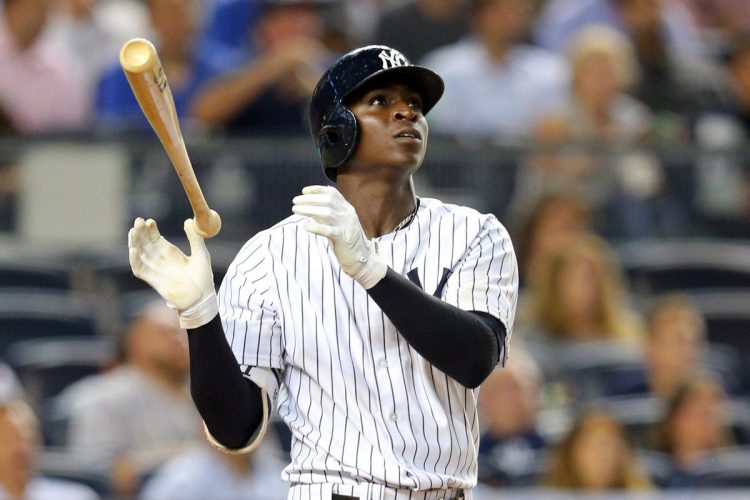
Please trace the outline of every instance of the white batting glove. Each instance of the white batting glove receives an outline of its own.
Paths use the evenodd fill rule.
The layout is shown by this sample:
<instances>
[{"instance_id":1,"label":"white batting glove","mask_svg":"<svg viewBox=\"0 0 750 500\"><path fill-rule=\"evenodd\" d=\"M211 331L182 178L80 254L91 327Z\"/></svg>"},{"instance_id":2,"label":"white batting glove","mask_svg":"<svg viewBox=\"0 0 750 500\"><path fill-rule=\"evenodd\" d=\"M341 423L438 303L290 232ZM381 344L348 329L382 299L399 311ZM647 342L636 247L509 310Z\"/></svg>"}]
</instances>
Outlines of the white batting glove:
<instances>
[{"instance_id":1,"label":"white batting glove","mask_svg":"<svg viewBox=\"0 0 750 500\"><path fill-rule=\"evenodd\" d=\"M134 275L146 282L162 296L170 306L179 312L181 327L186 328L196 328L207 323L219 313L215 292L210 257L203 239L195 230L193 219L187 219L184 224L184 229L190 244L191 256L187 256L177 247L168 241L160 234L155 221L151 218L146 221L138 217L128 234L129 260Z\"/></svg>"},{"instance_id":2,"label":"white batting glove","mask_svg":"<svg viewBox=\"0 0 750 500\"><path fill-rule=\"evenodd\" d=\"M328 186L309 186L302 190L303 194L294 198L292 211L299 215L311 217L303 223L303 227L310 232L328 238L331 242L334 252L344 272L354 279L366 289L373 287L386 275L387 265L377 256L374 243L366 238L354 208L335 188Z\"/></svg>"}]
</instances>

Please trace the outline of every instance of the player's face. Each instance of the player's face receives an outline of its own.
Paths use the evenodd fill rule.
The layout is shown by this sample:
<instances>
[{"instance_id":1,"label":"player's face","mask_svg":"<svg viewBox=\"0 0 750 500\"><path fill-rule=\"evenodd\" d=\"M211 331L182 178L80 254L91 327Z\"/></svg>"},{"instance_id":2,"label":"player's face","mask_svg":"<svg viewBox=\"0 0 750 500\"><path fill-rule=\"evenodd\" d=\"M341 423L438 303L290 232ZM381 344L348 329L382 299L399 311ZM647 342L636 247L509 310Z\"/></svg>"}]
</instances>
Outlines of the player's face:
<instances>
[{"instance_id":1,"label":"player's face","mask_svg":"<svg viewBox=\"0 0 750 500\"><path fill-rule=\"evenodd\" d=\"M389 165L406 167L413 171L417 169L423 160L426 148L428 133L428 124L422 112L422 104L420 94L403 84L387 84L368 91L350 104L350 108L357 118L360 129L360 136L352 163L366 165Z\"/></svg>"}]
</instances>

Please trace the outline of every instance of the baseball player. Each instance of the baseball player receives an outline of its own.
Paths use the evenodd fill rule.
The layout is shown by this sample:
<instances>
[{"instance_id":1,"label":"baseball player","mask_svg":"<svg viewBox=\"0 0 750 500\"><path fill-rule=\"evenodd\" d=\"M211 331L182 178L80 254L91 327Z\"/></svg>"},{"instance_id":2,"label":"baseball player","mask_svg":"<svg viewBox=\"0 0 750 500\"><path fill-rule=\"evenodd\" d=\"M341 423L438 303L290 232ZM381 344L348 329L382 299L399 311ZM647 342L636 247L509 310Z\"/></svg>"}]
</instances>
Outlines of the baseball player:
<instances>
[{"instance_id":1,"label":"baseball player","mask_svg":"<svg viewBox=\"0 0 750 500\"><path fill-rule=\"evenodd\" d=\"M507 356L517 300L518 274L514 252L507 232L494 216L416 196L412 180L423 159L429 132L425 116L443 94L443 80L431 70L410 64L400 52L385 46L366 46L340 57L321 78L310 103L310 125L324 171L335 186L307 186L293 201L292 216L249 239L230 266L217 295L214 290L209 255L191 220L184 222L192 253L189 258L161 236L154 221L137 219L129 234L130 261L135 275L151 284L179 313L189 339L193 399L204 420L209 440L229 453L252 451L264 436L273 406L292 432L291 462L282 474L290 484L289 499L467 499L476 483L478 442L477 387Z\"/></svg>"}]
</instances>

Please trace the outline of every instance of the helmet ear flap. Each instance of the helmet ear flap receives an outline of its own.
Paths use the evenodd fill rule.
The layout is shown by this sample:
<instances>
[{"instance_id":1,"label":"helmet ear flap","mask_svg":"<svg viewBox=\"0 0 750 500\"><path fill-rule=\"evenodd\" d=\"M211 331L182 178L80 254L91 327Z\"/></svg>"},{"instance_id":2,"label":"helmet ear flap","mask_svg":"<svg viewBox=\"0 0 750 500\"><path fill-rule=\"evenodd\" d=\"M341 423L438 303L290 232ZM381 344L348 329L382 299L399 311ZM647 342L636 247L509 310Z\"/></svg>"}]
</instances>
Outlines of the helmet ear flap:
<instances>
[{"instance_id":1,"label":"helmet ear flap","mask_svg":"<svg viewBox=\"0 0 750 500\"><path fill-rule=\"evenodd\" d=\"M337 105L332 112L330 117L317 134L317 148L327 176L335 180L329 173L331 169L337 169L349 159L354 151L358 137L358 126L354 114L346 107L342 105Z\"/></svg>"}]
</instances>

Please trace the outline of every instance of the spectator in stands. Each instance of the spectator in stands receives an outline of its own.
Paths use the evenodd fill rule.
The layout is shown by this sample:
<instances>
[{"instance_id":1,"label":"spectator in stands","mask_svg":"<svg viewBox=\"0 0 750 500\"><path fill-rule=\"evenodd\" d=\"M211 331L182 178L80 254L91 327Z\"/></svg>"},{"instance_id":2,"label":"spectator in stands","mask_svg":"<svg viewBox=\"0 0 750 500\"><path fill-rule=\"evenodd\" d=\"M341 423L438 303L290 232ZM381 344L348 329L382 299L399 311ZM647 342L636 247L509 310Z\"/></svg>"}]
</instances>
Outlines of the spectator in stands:
<instances>
[{"instance_id":1,"label":"spectator in stands","mask_svg":"<svg viewBox=\"0 0 750 500\"><path fill-rule=\"evenodd\" d=\"M534 288L539 286L540 273L552 256L565 244L580 235L591 230L593 222L591 210L582 197L573 192L560 191L543 195L525 214L519 207L519 212L515 219L522 222L516 232L514 243L524 285Z\"/></svg>"},{"instance_id":2,"label":"spectator in stands","mask_svg":"<svg viewBox=\"0 0 750 500\"><path fill-rule=\"evenodd\" d=\"M740 134L735 134L736 142L747 139L750 135L750 30L732 37L731 43L726 51L725 58L727 63L724 88L719 101L709 106L704 113L719 114L731 120L732 124L739 128Z\"/></svg>"},{"instance_id":3,"label":"spectator in stands","mask_svg":"<svg viewBox=\"0 0 750 500\"><path fill-rule=\"evenodd\" d=\"M591 410L580 415L573 427L562 441L554 450L548 474L543 483L545 486L558 489L600 491L614 490L627 491L640 491L649 490L653 487L648 477L637 464L633 447L622 424L612 416L597 410Z\"/></svg>"},{"instance_id":4,"label":"spectator in stands","mask_svg":"<svg viewBox=\"0 0 750 500\"><path fill-rule=\"evenodd\" d=\"M464 0L416 0L399 7L385 11L380 17L373 43L386 45L397 49L403 53L412 61L419 61L429 52L441 46L456 43L468 30Z\"/></svg>"},{"instance_id":5,"label":"spectator in stands","mask_svg":"<svg viewBox=\"0 0 750 500\"><path fill-rule=\"evenodd\" d=\"M750 137L750 30L732 37L725 54L726 69L718 80L723 82L722 90L713 101L705 102L693 128L696 145L706 153L698 157L696 172L696 204L715 236L750 238L750 169L741 152ZM712 150L727 150L729 154L711 154Z\"/></svg>"},{"instance_id":6,"label":"spectator in stands","mask_svg":"<svg viewBox=\"0 0 750 500\"><path fill-rule=\"evenodd\" d=\"M323 19L325 43L333 50L342 37L345 41L345 45L341 47L343 53L351 49L350 36L363 42L370 39L373 31L372 26L377 20L379 10L386 6L374 6L381 0L349 0L345 2L338 0L214 0L207 6L206 21L198 37L197 48L198 58L214 61L217 55L223 59L221 67L234 68L247 64L257 55L256 38L253 34L266 5L276 3L307 3L318 6ZM361 27L363 21L367 28Z\"/></svg>"},{"instance_id":7,"label":"spectator in stands","mask_svg":"<svg viewBox=\"0 0 750 500\"><path fill-rule=\"evenodd\" d=\"M91 466L109 475L114 493L132 494L136 491L142 478L177 453L201 439L198 429L200 420L189 396L187 388L189 365L186 335L179 327L176 313L159 300L148 304L130 326L124 340L124 364L106 373L84 379L67 388L60 398L63 412L69 415L68 447L91 458Z\"/></svg>"},{"instance_id":8,"label":"spectator in stands","mask_svg":"<svg viewBox=\"0 0 750 500\"><path fill-rule=\"evenodd\" d=\"M286 500L290 485L281 479L281 472L286 462L273 455L272 450L259 449L250 454L227 454L205 443L188 452L172 459L158 470L145 486L139 497L144 500L202 500L206 499L219 500L252 499L277 500Z\"/></svg>"},{"instance_id":9,"label":"spectator in stands","mask_svg":"<svg viewBox=\"0 0 750 500\"><path fill-rule=\"evenodd\" d=\"M77 130L85 126L89 118L89 95L83 66L67 48L42 37L52 4L47 0L4 0L4 10L0 14L0 114L7 117L13 130L23 134L44 133Z\"/></svg>"},{"instance_id":10,"label":"spectator in stands","mask_svg":"<svg viewBox=\"0 0 750 500\"><path fill-rule=\"evenodd\" d=\"M436 132L479 138L517 137L529 135L534 124L546 110L562 103L566 93L567 70L564 61L553 54L523 43L531 16L530 0L473 0L470 14L471 36L429 53L421 63L442 75L446 88L443 98L432 112L430 119L432 129Z\"/></svg>"},{"instance_id":11,"label":"spectator in stands","mask_svg":"<svg viewBox=\"0 0 750 500\"><path fill-rule=\"evenodd\" d=\"M90 90L88 95L93 95L96 85L104 71L117 59L120 48L124 42L135 36L153 39L149 23L146 2L142 0L57 0L52 2L55 7L50 16L49 27L45 33L45 39L49 39L65 46L75 54L83 55L81 62L85 69L87 86Z\"/></svg>"},{"instance_id":12,"label":"spectator in stands","mask_svg":"<svg viewBox=\"0 0 750 500\"><path fill-rule=\"evenodd\" d=\"M683 139L687 137L688 126L701 102L712 98L718 90L716 75L719 70L699 51L691 53L679 46L670 45L668 34L664 29L665 9L664 2L657 0L615 0L615 5L619 16L634 45L641 72L641 76L633 91L635 96L647 105L656 113L656 132L659 137Z\"/></svg>"},{"instance_id":13,"label":"spectator in stands","mask_svg":"<svg viewBox=\"0 0 750 500\"><path fill-rule=\"evenodd\" d=\"M534 199L536 193L554 189L578 189L594 208L606 211L602 232L616 236L640 237L676 231L678 209L663 193L663 171L657 159L640 148L652 129L652 115L644 104L625 94L638 79L638 66L629 40L613 29L603 26L590 26L576 34L571 43L569 55L571 69L570 96L560 108L549 110L535 126L535 138L540 144L554 148L531 157L525 168L520 170L516 198L522 200ZM593 149L593 144L607 148L604 152Z\"/></svg>"},{"instance_id":14,"label":"spectator in stands","mask_svg":"<svg viewBox=\"0 0 750 500\"><path fill-rule=\"evenodd\" d=\"M205 21L198 36L197 44L200 57L211 58L218 54L222 57L234 57L246 64L255 51L252 34L263 7L263 1L231 0L214 0L206 6Z\"/></svg>"},{"instance_id":15,"label":"spectator in stands","mask_svg":"<svg viewBox=\"0 0 750 500\"><path fill-rule=\"evenodd\" d=\"M519 328L518 335L542 368L547 379L557 377L565 353L587 344L597 343L617 349L627 346L635 347L641 339L642 324L627 302L618 261L608 244L597 236L585 234L569 242L552 257L542 272L538 287L530 289L525 324Z\"/></svg>"},{"instance_id":16,"label":"spectator in stands","mask_svg":"<svg viewBox=\"0 0 750 500\"><path fill-rule=\"evenodd\" d=\"M633 90L634 95L655 112L655 132L666 139L686 139L689 126L698 103L708 98L717 91L715 74L717 70L705 55L707 51L699 36L689 10L677 0L554 0L546 7L537 27L537 39L542 46L553 47L560 52L566 50L571 37L586 25L597 23L606 24L621 31L632 40L641 72L641 76Z\"/></svg>"},{"instance_id":17,"label":"spectator in stands","mask_svg":"<svg viewBox=\"0 0 750 500\"><path fill-rule=\"evenodd\" d=\"M750 12L747 8L747 0L682 0L690 10L703 38L715 45L721 45L726 39L750 29Z\"/></svg>"},{"instance_id":18,"label":"spectator in stands","mask_svg":"<svg viewBox=\"0 0 750 500\"><path fill-rule=\"evenodd\" d=\"M732 444L731 430L727 422L723 407L726 402L726 395L718 382L709 376L697 376L680 388L669 401L667 411L663 419L656 427L654 445L656 449L671 456L674 470L669 486L677 488L694 486L697 473L702 465L716 460L722 448Z\"/></svg>"},{"instance_id":19,"label":"spectator in stands","mask_svg":"<svg viewBox=\"0 0 750 500\"><path fill-rule=\"evenodd\" d=\"M535 429L535 418L539 403L542 380L539 368L530 356L516 345L505 369L494 371L482 385L481 391L482 396L479 400L480 421L484 429L481 434L478 461L479 468L478 477L480 482L486 485L496 487L519 487L530 486L536 483L541 454L546 445L544 438Z\"/></svg>"},{"instance_id":20,"label":"spectator in stands","mask_svg":"<svg viewBox=\"0 0 750 500\"><path fill-rule=\"evenodd\" d=\"M671 295L662 298L649 317L647 326L646 357L649 389L654 393L669 400L698 370L706 343L706 323L702 315L690 298L686 295Z\"/></svg>"},{"instance_id":21,"label":"spectator in stands","mask_svg":"<svg viewBox=\"0 0 750 500\"><path fill-rule=\"evenodd\" d=\"M549 50L565 52L572 36L584 27L593 24L605 24L626 34L628 29L620 11L620 3L640 3L643 9L650 9L660 18L660 22L669 46L671 50L683 51L689 54L702 54L705 49L690 12L681 1L669 0L663 1L663 6L658 5L652 0L546 0L534 28L535 43Z\"/></svg>"},{"instance_id":22,"label":"spectator in stands","mask_svg":"<svg viewBox=\"0 0 750 500\"><path fill-rule=\"evenodd\" d=\"M676 294L662 297L656 304L648 317L645 347L645 379L629 381L631 385L623 385L617 394L652 394L669 401L680 388L692 379L701 370L706 344L706 328L705 319L690 298L686 295Z\"/></svg>"},{"instance_id":23,"label":"spectator in stands","mask_svg":"<svg viewBox=\"0 0 750 500\"><path fill-rule=\"evenodd\" d=\"M197 5L193 1L175 0L148 0L147 4L149 19L155 33L155 41L160 60L167 76L177 112L184 126L186 122L188 107L193 96L204 79L215 71L203 65L196 60L193 53L193 40L196 30ZM96 119L99 125L118 130L150 130L149 125L136 100L119 62L114 62L102 75L97 87L95 109Z\"/></svg>"},{"instance_id":24,"label":"spectator in stands","mask_svg":"<svg viewBox=\"0 0 750 500\"><path fill-rule=\"evenodd\" d=\"M17 393L9 393L4 387L4 375L0 372L0 498L5 499L45 500L56 499L66 499L87 500L99 498L97 494L88 487L76 483L43 477L36 472L40 441L39 424L31 408L20 397Z\"/></svg>"},{"instance_id":25,"label":"spectator in stands","mask_svg":"<svg viewBox=\"0 0 750 500\"><path fill-rule=\"evenodd\" d=\"M289 2L267 2L254 30L255 44L257 55L250 63L237 70L208 82L197 94L192 107L193 116L204 126L215 129L220 128L229 133L253 133L308 134L307 113L307 102L316 83L332 56L322 43L323 25L319 15L317 2L297 0Z\"/></svg>"}]
</instances>

